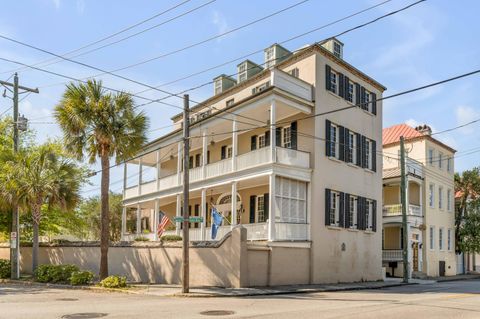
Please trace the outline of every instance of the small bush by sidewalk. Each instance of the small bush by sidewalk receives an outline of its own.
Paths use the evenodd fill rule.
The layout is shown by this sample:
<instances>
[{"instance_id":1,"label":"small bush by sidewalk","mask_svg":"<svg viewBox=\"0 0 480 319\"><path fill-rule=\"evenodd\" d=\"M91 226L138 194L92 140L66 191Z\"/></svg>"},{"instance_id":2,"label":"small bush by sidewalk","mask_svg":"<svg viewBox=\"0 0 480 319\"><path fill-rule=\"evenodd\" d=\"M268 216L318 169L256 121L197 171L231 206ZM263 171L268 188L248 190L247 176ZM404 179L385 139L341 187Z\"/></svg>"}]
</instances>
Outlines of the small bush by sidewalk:
<instances>
[{"instance_id":1,"label":"small bush by sidewalk","mask_svg":"<svg viewBox=\"0 0 480 319\"><path fill-rule=\"evenodd\" d=\"M94 276L93 272L87 271L76 271L71 274L70 280L70 284L73 285L86 285L92 283Z\"/></svg>"},{"instance_id":2,"label":"small bush by sidewalk","mask_svg":"<svg viewBox=\"0 0 480 319\"><path fill-rule=\"evenodd\" d=\"M126 277L124 276L112 275L102 280L99 284L101 287L108 288L126 288L127 286L126 281Z\"/></svg>"},{"instance_id":3,"label":"small bush by sidewalk","mask_svg":"<svg viewBox=\"0 0 480 319\"><path fill-rule=\"evenodd\" d=\"M0 259L0 277L1 279L5 279L10 278L11 274L11 264L9 260L4 259Z\"/></svg>"},{"instance_id":4,"label":"small bush by sidewalk","mask_svg":"<svg viewBox=\"0 0 480 319\"><path fill-rule=\"evenodd\" d=\"M44 264L38 266L35 272L34 277L36 281L46 283L69 283L73 272L79 272L79 268L75 265L54 265Z\"/></svg>"},{"instance_id":5,"label":"small bush by sidewalk","mask_svg":"<svg viewBox=\"0 0 480 319\"><path fill-rule=\"evenodd\" d=\"M178 235L165 235L161 237L161 241L164 242L172 242L181 241L182 239L182 237Z\"/></svg>"}]
</instances>

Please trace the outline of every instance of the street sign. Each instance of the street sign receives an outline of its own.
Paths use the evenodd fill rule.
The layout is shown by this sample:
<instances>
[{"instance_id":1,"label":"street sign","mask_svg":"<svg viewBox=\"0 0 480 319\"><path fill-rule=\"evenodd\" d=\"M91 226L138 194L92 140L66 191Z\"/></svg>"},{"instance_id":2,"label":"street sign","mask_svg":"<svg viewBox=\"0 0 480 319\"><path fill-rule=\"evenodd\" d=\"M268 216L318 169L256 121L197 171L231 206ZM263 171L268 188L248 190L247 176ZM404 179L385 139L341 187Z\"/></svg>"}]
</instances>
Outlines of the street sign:
<instances>
[{"instance_id":1,"label":"street sign","mask_svg":"<svg viewBox=\"0 0 480 319\"><path fill-rule=\"evenodd\" d=\"M199 223L203 222L203 217L190 217L189 220L191 222L201 222Z\"/></svg>"},{"instance_id":2,"label":"street sign","mask_svg":"<svg viewBox=\"0 0 480 319\"><path fill-rule=\"evenodd\" d=\"M184 218L182 217L174 217L174 222L183 222L184 220Z\"/></svg>"}]
</instances>

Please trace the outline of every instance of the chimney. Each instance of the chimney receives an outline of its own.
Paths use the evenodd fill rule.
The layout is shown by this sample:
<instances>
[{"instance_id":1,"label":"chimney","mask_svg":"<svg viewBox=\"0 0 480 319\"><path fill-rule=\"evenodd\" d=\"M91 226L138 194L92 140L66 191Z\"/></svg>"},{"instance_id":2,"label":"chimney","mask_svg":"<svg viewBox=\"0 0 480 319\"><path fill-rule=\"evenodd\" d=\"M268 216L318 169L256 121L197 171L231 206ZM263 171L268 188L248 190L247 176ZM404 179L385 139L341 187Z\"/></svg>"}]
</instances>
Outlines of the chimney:
<instances>
[{"instance_id":1,"label":"chimney","mask_svg":"<svg viewBox=\"0 0 480 319\"><path fill-rule=\"evenodd\" d=\"M432 130L431 127L425 124L423 125L418 126L414 129L423 135L430 135L432 134Z\"/></svg>"}]
</instances>

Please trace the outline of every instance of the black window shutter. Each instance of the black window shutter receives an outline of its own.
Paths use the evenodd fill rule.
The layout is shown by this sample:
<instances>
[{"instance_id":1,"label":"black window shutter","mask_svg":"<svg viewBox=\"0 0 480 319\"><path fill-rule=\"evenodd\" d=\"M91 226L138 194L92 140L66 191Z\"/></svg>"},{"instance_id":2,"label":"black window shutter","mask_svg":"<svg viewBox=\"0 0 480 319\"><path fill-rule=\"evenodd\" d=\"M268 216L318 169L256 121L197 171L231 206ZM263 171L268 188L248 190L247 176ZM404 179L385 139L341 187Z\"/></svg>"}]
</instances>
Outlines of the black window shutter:
<instances>
[{"instance_id":1,"label":"black window shutter","mask_svg":"<svg viewBox=\"0 0 480 319\"><path fill-rule=\"evenodd\" d=\"M194 214L195 216L199 216L199 212L200 206L199 204L195 204L194 209ZM197 228L199 227L199 223L194 223L194 227Z\"/></svg>"},{"instance_id":2,"label":"black window shutter","mask_svg":"<svg viewBox=\"0 0 480 319\"><path fill-rule=\"evenodd\" d=\"M291 149L297 150L297 121L295 121L291 123Z\"/></svg>"},{"instance_id":3,"label":"black window shutter","mask_svg":"<svg viewBox=\"0 0 480 319\"><path fill-rule=\"evenodd\" d=\"M353 225L350 224L350 213L351 215L350 208L350 194L346 193L345 192L344 199L344 203L345 201L344 208L345 228L349 228Z\"/></svg>"},{"instance_id":4,"label":"black window shutter","mask_svg":"<svg viewBox=\"0 0 480 319\"><path fill-rule=\"evenodd\" d=\"M326 226L330 226L331 225L330 216L331 198L331 190L329 189L325 189L325 224Z\"/></svg>"},{"instance_id":5,"label":"black window shutter","mask_svg":"<svg viewBox=\"0 0 480 319\"><path fill-rule=\"evenodd\" d=\"M200 166L201 158L201 154L196 154L195 159L195 166L198 167Z\"/></svg>"},{"instance_id":6,"label":"black window shutter","mask_svg":"<svg viewBox=\"0 0 480 319\"><path fill-rule=\"evenodd\" d=\"M366 168L367 166L367 161L366 154L367 156L366 149L366 138L365 136L361 136L361 146L362 154L361 159L362 157L361 166L362 168Z\"/></svg>"},{"instance_id":7,"label":"black window shutter","mask_svg":"<svg viewBox=\"0 0 480 319\"><path fill-rule=\"evenodd\" d=\"M256 150L257 146L257 135L253 135L252 137L251 135L251 150Z\"/></svg>"},{"instance_id":8,"label":"black window shutter","mask_svg":"<svg viewBox=\"0 0 480 319\"><path fill-rule=\"evenodd\" d=\"M362 230L366 230L367 224L366 214L367 204L366 198L362 197Z\"/></svg>"},{"instance_id":9,"label":"black window shutter","mask_svg":"<svg viewBox=\"0 0 480 319\"><path fill-rule=\"evenodd\" d=\"M274 145L279 146L281 146L282 145L281 141L281 137L282 129L281 127L277 127L276 130L276 144Z\"/></svg>"},{"instance_id":10,"label":"black window shutter","mask_svg":"<svg viewBox=\"0 0 480 319\"><path fill-rule=\"evenodd\" d=\"M345 136L345 129L343 126L339 126L339 160L345 161L345 142L344 144Z\"/></svg>"},{"instance_id":11,"label":"black window shutter","mask_svg":"<svg viewBox=\"0 0 480 319\"><path fill-rule=\"evenodd\" d=\"M366 98L365 89L362 85L360 90L361 98L361 105L362 103L361 107L362 109L366 110L368 109L368 105L365 104Z\"/></svg>"},{"instance_id":12,"label":"black window shutter","mask_svg":"<svg viewBox=\"0 0 480 319\"><path fill-rule=\"evenodd\" d=\"M343 192L340 192L340 197L339 214L339 227L345 227L345 217L344 213L345 209L344 194Z\"/></svg>"},{"instance_id":13,"label":"black window shutter","mask_svg":"<svg viewBox=\"0 0 480 319\"><path fill-rule=\"evenodd\" d=\"M331 67L328 65L326 65L325 70L325 78L326 90L331 90L331 80L330 82L331 76Z\"/></svg>"},{"instance_id":14,"label":"black window shutter","mask_svg":"<svg viewBox=\"0 0 480 319\"><path fill-rule=\"evenodd\" d=\"M266 146L270 146L270 130L267 130L265 133L265 144Z\"/></svg>"},{"instance_id":15,"label":"black window shutter","mask_svg":"<svg viewBox=\"0 0 480 319\"><path fill-rule=\"evenodd\" d=\"M266 193L262 196L264 196L264 214L266 217L271 218L271 216L269 216L269 193Z\"/></svg>"},{"instance_id":16,"label":"black window shutter","mask_svg":"<svg viewBox=\"0 0 480 319\"><path fill-rule=\"evenodd\" d=\"M331 156L331 145L330 147L331 139L331 122L328 120L326 120L326 140L325 144L326 148L325 154L326 152L326 156Z\"/></svg>"},{"instance_id":17,"label":"black window shutter","mask_svg":"<svg viewBox=\"0 0 480 319\"><path fill-rule=\"evenodd\" d=\"M210 162L210 152L211 151L207 150L207 164L211 163Z\"/></svg>"},{"instance_id":18,"label":"black window shutter","mask_svg":"<svg viewBox=\"0 0 480 319\"><path fill-rule=\"evenodd\" d=\"M255 223L255 209L256 197L255 195L251 195L250 198L250 209L249 222L251 223Z\"/></svg>"},{"instance_id":19,"label":"black window shutter","mask_svg":"<svg viewBox=\"0 0 480 319\"><path fill-rule=\"evenodd\" d=\"M373 200L372 206L373 204L372 211L372 229L375 233L377 229L377 223L376 219L377 213L377 201L375 200Z\"/></svg>"},{"instance_id":20,"label":"black window shutter","mask_svg":"<svg viewBox=\"0 0 480 319\"><path fill-rule=\"evenodd\" d=\"M350 133L349 129L345 128L344 131L344 137L343 141L344 147L344 161L348 163L352 161L351 157L350 156L350 144L349 142L350 136L349 132Z\"/></svg>"},{"instance_id":21,"label":"black window shutter","mask_svg":"<svg viewBox=\"0 0 480 319\"><path fill-rule=\"evenodd\" d=\"M357 222L356 220L357 225L357 229L362 229L362 197L357 197Z\"/></svg>"},{"instance_id":22,"label":"black window shutter","mask_svg":"<svg viewBox=\"0 0 480 319\"><path fill-rule=\"evenodd\" d=\"M348 77L346 76L344 76L344 99L348 99L349 83L350 81Z\"/></svg>"},{"instance_id":23,"label":"black window shutter","mask_svg":"<svg viewBox=\"0 0 480 319\"><path fill-rule=\"evenodd\" d=\"M339 96L341 96L343 98L345 95L345 90L344 75L342 73L338 73L339 87Z\"/></svg>"},{"instance_id":24,"label":"black window shutter","mask_svg":"<svg viewBox=\"0 0 480 319\"><path fill-rule=\"evenodd\" d=\"M189 169L192 169L193 167L194 162L193 160L193 156L189 156L189 164L188 162Z\"/></svg>"},{"instance_id":25,"label":"black window shutter","mask_svg":"<svg viewBox=\"0 0 480 319\"><path fill-rule=\"evenodd\" d=\"M372 159L372 169L375 173L376 171L376 160L377 156L376 151L376 142L375 140L371 140L372 150L371 149Z\"/></svg>"},{"instance_id":26,"label":"black window shutter","mask_svg":"<svg viewBox=\"0 0 480 319\"><path fill-rule=\"evenodd\" d=\"M376 100L377 98L375 93L371 93L371 102L372 108L372 112L375 116L377 113L377 105Z\"/></svg>"},{"instance_id":27,"label":"black window shutter","mask_svg":"<svg viewBox=\"0 0 480 319\"><path fill-rule=\"evenodd\" d=\"M225 159L226 157L226 146L222 146L221 149L221 160Z\"/></svg>"},{"instance_id":28,"label":"black window shutter","mask_svg":"<svg viewBox=\"0 0 480 319\"><path fill-rule=\"evenodd\" d=\"M359 134L354 135L356 136L356 165L360 167L362 167L362 157L361 140L361 135Z\"/></svg>"},{"instance_id":29,"label":"black window shutter","mask_svg":"<svg viewBox=\"0 0 480 319\"><path fill-rule=\"evenodd\" d=\"M355 83L355 101L354 101L357 107L358 106L362 106L360 105L361 103L361 88L359 84L357 83Z\"/></svg>"}]
</instances>

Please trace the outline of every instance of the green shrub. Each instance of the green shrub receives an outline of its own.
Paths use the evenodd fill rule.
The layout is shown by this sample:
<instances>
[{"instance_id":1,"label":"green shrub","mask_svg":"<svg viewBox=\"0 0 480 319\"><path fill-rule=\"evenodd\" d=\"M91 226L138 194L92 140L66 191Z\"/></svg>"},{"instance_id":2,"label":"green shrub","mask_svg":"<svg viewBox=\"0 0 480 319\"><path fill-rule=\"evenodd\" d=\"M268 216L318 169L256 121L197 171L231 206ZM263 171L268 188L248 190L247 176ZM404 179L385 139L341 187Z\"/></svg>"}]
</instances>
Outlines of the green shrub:
<instances>
[{"instance_id":1,"label":"green shrub","mask_svg":"<svg viewBox=\"0 0 480 319\"><path fill-rule=\"evenodd\" d=\"M161 241L181 241L182 239L182 237L178 235L165 235L161 237Z\"/></svg>"},{"instance_id":2,"label":"green shrub","mask_svg":"<svg viewBox=\"0 0 480 319\"><path fill-rule=\"evenodd\" d=\"M126 283L126 277L124 276L113 275L104 279L99 283L101 287L108 288L124 288L127 286Z\"/></svg>"},{"instance_id":3,"label":"green shrub","mask_svg":"<svg viewBox=\"0 0 480 319\"><path fill-rule=\"evenodd\" d=\"M10 278L11 274L11 264L9 260L1 259L0 260L0 277L1 279L5 279Z\"/></svg>"},{"instance_id":4,"label":"green shrub","mask_svg":"<svg viewBox=\"0 0 480 319\"><path fill-rule=\"evenodd\" d=\"M85 285L91 283L94 277L93 273L89 271L73 271L71 275L70 280L70 284L73 285Z\"/></svg>"},{"instance_id":5,"label":"green shrub","mask_svg":"<svg viewBox=\"0 0 480 319\"><path fill-rule=\"evenodd\" d=\"M79 271L79 268L75 265L70 265L39 265L35 272L35 279L40 282L65 283L69 282L73 272Z\"/></svg>"},{"instance_id":6,"label":"green shrub","mask_svg":"<svg viewBox=\"0 0 480 319\"><path fill-rule=\"evenodd\" d=\"M134 240L136 241L143 242L149 241L149 238L148 238L141 236L140 237L136 237Z\"/></svg>"}]
</instances>

